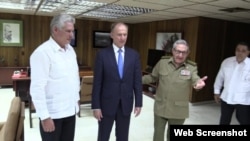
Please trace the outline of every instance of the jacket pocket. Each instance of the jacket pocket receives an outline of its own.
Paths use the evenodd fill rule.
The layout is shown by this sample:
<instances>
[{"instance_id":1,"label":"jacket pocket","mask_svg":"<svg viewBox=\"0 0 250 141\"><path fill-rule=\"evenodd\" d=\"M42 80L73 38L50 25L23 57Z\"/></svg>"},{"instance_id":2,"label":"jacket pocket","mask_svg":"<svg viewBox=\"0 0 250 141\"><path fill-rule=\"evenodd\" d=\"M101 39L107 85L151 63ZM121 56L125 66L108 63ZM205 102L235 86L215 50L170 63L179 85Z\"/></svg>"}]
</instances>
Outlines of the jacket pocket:
<instances>
[{"instance_id":1,"label":"jacket pocket","mask_svg":"<svg viewBox=\"0 0 250 141\"><path fill-rule=\"evenodd\" d=\"M176 104L174 105L186 107L190 104L188 102L184 101L175 101L174 103Z\"/></svg>"},{"instance_id":2,"label":"jacket pocket","mask_svg":"<svg viewBox=\"0 0 250 141\"><path fill-rule=\"evenodd\" d=\"M167 71L160 71L159 74L160 75L159 79L163 80L167 78L169 74L168 73Z\"/></svg>"}]
</instances>

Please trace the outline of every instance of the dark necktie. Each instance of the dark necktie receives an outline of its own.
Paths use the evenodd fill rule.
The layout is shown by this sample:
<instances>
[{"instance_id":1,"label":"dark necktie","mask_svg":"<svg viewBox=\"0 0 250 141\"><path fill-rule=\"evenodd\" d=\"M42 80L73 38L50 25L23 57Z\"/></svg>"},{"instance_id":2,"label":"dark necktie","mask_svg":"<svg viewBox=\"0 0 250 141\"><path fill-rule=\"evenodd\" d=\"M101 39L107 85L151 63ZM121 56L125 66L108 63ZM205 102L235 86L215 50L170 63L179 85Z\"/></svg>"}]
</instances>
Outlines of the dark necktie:
<instances>
[{"instance_id":1,"label":"dark necktie","mask_svg":"<svg viewBox=\"0 0 250 141\"><path fill-rule=\"evenodd\" d=\"M120 78L124 77L123 76L123 67L124 63L122 55L122 51L120 48L118 51L118 67Z\"/></svg>"}]
</instances>

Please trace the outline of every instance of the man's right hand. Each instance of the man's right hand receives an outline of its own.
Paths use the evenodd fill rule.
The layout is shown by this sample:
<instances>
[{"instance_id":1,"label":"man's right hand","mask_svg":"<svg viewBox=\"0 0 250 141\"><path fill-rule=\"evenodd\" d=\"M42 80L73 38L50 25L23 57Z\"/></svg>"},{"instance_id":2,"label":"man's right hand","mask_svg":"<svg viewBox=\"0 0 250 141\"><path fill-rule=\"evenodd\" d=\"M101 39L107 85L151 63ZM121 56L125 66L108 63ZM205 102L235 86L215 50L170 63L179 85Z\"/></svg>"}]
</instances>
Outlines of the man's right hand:
<instances>
[{"instance_id":1,"label":"man's right hand","mask_svg":"<svg viewBox=\"0 0 250 141\"><path fill-rule=\"evenodd\" d=\"M220 94L214 94L214 99L216 103L220 103L221 99L220 98Z\"/></svg>"},{"instance_id":2,"label":"man's right hand","mask_svg":"<svg viewBox=\"0 0 250 141\"><path fill-rule=\"evenodd\" d=\"M41 121L41 122L44 132L53 132L55 129L54 121L50 118L48 118Z\"/></svg>"},{"instance_id":3,"label":"man's right hand","mask_svg":"<svg viewBox=\"0 0 250 141\"><path fill-rule=\"evenodd\" d=\"M101 118L103 118L101 109L94 109L93 112L94 117L99 121L101 121Z\"/></svg>"}]
</instances>

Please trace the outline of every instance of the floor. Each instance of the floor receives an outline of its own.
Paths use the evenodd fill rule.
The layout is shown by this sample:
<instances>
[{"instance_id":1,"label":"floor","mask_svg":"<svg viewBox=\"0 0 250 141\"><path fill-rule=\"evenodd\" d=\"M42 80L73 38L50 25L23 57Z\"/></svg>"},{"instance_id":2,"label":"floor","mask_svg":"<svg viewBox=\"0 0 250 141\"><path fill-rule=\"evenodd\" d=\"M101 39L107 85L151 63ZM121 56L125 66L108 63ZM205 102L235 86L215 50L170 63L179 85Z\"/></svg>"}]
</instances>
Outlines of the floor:
<instances>
[{"instance_id":1,"label":"floor","mask_svg":"<svg viewBox=\"0 0 250 141\"><path fill-rule=\"evenodd\" d=\"M136 117L132 115L131 120L129 141L136 141L140 140L147 141L152 141L153 131L153 99L143 94L143 108L140 116ZM220 113L220 106L212 101L203 102L194 104L190 104L190 118L186 119L185 124L218 124ZM84 140L89 141L95 141L97 138L97 121L93 118L91 109L90 104L86 104L81 106L81 117L77 117L76 124L75 141L80 141ZM27 107L25 113L25 141L39 141L40 139L39 129L38 122L38 118L35 113L32 115L33 121L33 128L30 128L29 121L29 112ZM10 104L11 101L15 94L12 88L0 88L0 112L1 110L0 118L0 122L1 122L6 120ZM115 141L114 130L112 130L110 141ZM231 124L238 124L236 120L234 115Z\"/></svg>"}]
</instances>

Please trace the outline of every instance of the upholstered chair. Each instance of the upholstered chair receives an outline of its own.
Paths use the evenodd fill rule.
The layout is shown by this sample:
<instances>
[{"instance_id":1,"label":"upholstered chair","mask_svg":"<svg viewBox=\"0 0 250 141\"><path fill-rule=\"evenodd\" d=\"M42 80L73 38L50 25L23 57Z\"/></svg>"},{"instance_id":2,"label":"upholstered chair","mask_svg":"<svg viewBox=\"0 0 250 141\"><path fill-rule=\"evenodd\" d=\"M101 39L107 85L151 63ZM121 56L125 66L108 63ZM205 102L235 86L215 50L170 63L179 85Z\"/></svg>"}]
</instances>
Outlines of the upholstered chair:
<instances>
[{"instance_id":1,"label":"upholstered chair","mask_svg":"<svg viewBox=\"0 0 250 141\"><path fill-rule=\"evenodd\" d=\"M93 76L82 76L81 83L80 98L80 105L83 104L91 103L92 95L93 80ZM81 115L81 106L78 114L79 118Z\"/></svg>"},{"instance_id":2,"label":"upholstered chair","mask_svg":"<svg viewBox=\"0 0 250 141\"><path fill-rule=\"evenodd\" d=\"M24 102L22 102L20 97L14 97L11 102L11 103L7 119L5 122L1 122L0 125L0 141L23 141L24 139L24 121L25 109L24 111L25 106Z\"/></svg>"}]
</instances>

